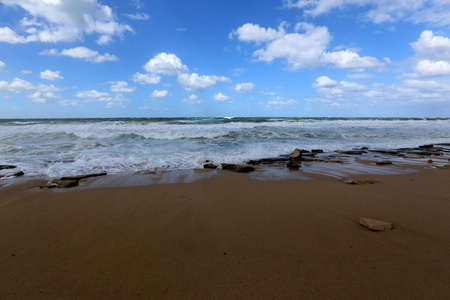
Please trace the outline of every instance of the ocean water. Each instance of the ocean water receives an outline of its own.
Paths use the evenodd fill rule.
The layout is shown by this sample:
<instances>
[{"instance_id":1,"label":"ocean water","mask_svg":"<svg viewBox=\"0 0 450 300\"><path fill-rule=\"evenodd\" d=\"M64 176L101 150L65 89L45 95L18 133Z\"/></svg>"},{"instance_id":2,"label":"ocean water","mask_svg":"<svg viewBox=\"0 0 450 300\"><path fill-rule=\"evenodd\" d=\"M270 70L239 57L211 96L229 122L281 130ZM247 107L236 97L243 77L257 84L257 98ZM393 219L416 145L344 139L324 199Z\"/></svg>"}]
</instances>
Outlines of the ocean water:
<instances>
[{"instance_id":1,"label":"ocean water","mask_svg":"<svg viewBox=\"0 0 450 300\"><path fill-rule=\"evenodd\" d=\"M326 151L347 150L363 146L375 149L410 147L431 143L450 143L450 118L126 118L122 119L38 119L0 120L0 164L15 164L29 176L55 177L104 171L112 174L129 173L146 170L192 169L201 167L206 160L216 163L242 163L250 159L266 158L291 153L295 148L310 149L322 149Z\"/></svg>"}]
</instances>

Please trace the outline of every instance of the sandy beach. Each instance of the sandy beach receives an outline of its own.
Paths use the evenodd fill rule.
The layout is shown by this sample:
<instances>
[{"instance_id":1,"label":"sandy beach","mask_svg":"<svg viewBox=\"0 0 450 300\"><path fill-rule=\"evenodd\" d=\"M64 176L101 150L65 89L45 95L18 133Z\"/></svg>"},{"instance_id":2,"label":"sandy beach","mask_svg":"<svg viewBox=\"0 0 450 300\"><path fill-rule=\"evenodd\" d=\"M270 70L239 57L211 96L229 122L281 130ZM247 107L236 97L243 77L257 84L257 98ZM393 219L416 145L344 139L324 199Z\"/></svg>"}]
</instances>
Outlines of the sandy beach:
<instances>
[{"instance_id":1,"label":"sandy beach","mask_svg":"<svg viewBox=\"0 0 450 300\"><path fill-rule=\"evenodd\" d=\"M372 180L375 184L352 185L344 183L341 178L316 174L307 179L260 180L249 175L217 170L197 170L198 178L192 182L142 184L149 175L133 186L105 187L99 179L90 179L79 188L39 190L40 181L28 181L0 188L0 265L0 298L8 299L310 299L447 299L450 295L450 169L426 169L417 167L414 173L391 175L367 175L356 177ZM391 222L395 229L381 232L372 232L358 223L359 216ZM112 175L108 183L115 182Z\"/></svg>"}]
</instances>

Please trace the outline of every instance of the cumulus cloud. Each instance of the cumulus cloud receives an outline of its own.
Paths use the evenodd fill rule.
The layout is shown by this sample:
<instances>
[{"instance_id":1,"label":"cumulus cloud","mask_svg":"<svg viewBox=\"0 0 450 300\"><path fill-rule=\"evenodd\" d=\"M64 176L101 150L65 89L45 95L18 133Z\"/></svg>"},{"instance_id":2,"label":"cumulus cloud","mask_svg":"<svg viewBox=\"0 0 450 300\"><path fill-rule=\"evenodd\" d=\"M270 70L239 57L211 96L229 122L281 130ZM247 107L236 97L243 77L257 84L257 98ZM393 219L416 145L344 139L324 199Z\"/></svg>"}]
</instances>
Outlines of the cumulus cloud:
<instances>
[{"instance_id":1,"label":"cumulus cloud","mask_svg":"<svg viewBox=\"0 0 450 300\"><path fill-rule=\"evenodd\" d=\"M246 83L239 83L234 86L233 90L237 92L252 92L252 90L257 86L253 83L248 82Z\"/></svg>"},{"instance_id":2,"label":"cumulus cloud","mask_svg":"<svg viewBox=\"0 0 450 300\"><path fill-rule=\"evenodd\" d=\"M116 61L117 57L108 53L102 55L98 52L85 47L76 47L69 49L65 49L61 51L54 49L45 50L40 53L40 55L59 56L66 56L79 59L82 59L89 62L97 63L101 63L107 61Z\"/></svg>"},{"instance_id":3,"label":"cumulus cloud","mask_svg":"<svg viewBox=\"0 0 450 300\"><path fill-rule=\"evenodd\" d=\"M168 75L176 75L190 71L187 66L183 65L180 59L174 54L169 54L164 52L156 55L145 64L144 68L147 72L152 73Z\"/></svg>"},{"instance_id":4,"label":"cumulus cloud","mask_svg":"<svg viewBox=\"0 0 450 300\"><path fill-rule=\"evenodd\" d=\"M193 94L192 95L187 98L188 99L183 99L182 101L183 103L192 104L202 104L206 101L200 99L197 95Z\"/></svg>"},{"instance_id":5,"label":"cumulus cloud","mask_svg":"<svg viewBox=\"0 0 450 300\"><path fill-rule=\"evenodd\" d=\"M230 101L231 99L230 97L223 94L219 92L219 93L214 95L213 99L216 101Z\"/></svg>"},{"instance_id":6,"label":"cumulus cloud","mask_svg":"<svg viewBox=\"0 0 450 300\"><path fill-rule=\"evenodd\" d=\"M79 98L98 98L107 97L110 95L107 93L103 93L96 90L91 90L89 91L84 91L78 92L75 96Z\"/></svg>"},{"instance_id":7,"label":"cumulus cloud","mask_svg":"<svg viewBox=\"0 0 450 300\"><path fill-rule=\"evenodd\" d=\"M0 81L0 92L5 92L18 93L24 91L52 92L60 91L63 89L53 86L55 85L48 85L42 84L34 85L31 83L22 79L18 78L15 78L9 82L7 81Z\"/></svg>"},{"instance_id":8,"label":"cumulus cloud","mask_svg":"<svg viewBox=\"0 0 450 300\"><path fill-rule=\"evenodd\" d=\"M125 31L134 31L130 26L117 22L116 18L111 8L107 5L103 5L96 0L80 0L76 1L68 0L45 0L41 1L31 0L0 0L1 3L7 6L18 7L22 8L30 18L24 17L21 23L24 33L17 33L9 27L0 28L0 41L15 44L20 43L37 42L54 43L62 41L65 42L73 42L83 40L86 35L95 35L97 38L96 42L99 44L106 44L112 41L113 37L122 37Z\"/></svg>"},{"instance_id":9,"label":"cumulus cloud","mask_svg":"<svg viewBox=\"0 0 450 300\"><path fill-rule=\"evenodd\" d=\"M110 82L111 84L111 91L115 93L131 93L135 91L137 87L133 87L129 86L128 82L122 81L118 81L116 82Z\"/></svg>"},{"instance_id":10,"label":"cumulus cloud","mask_svg":"<svg viewBox=\"0 0 450 300\"><path fill-rule=\"evenodd\" d=\"M410 44L415 52L415 57L418 61L414 68L415 73L403 74L404 77L411 77L420 78L431 77L450 76L450 39L443 36L435 36L431 30L424 30L421 34L418 40Z\"/></svg>"},{"instance_id":11,"label":"cumulus cloud","mask_svg":"<svg viewBox=\"0 0 450 300\"><path fill-rule=\"evenodd\" d=\"M34 102L39 103L44 103L55 102L56 100L61 98L61 97L56 95L52 92L36 92L32 94L27 96L29 98Z\"/></svg>"},{"instance_id":12,"label":"cumulus cloud","mask_svg":"<svg viewBox=\"0 0 450 300\"><path fill-rule=\"evenodd\" d=\"M259 43L266 42L283 37L286 33L283 27L284 23L281 24L278 28L278 30L271 28L263 28L256 24L248 23L240 27L236 31L232 31L228 37L232 38L236 35L239 41L252 42Z\"/></svg>"},{"instance_id":13,"label":"cumulus cloud","mask_svg":"<svg viewBox=\"0 0 450 300\"><path fill-rule=\"evenodd\" d=\"M61 80L64 78L60 75L60 71L54 71L46 70L41 72L40 73L40 78L47 80L55 81L57 80Z\"/></svg>"},{"instance_id":14,"label":"cumulus cloud","mask_svg":"<svg viewBox=\"0 0 450 300\"><path fill-rule=\"evenodd\" d=\"M138 72L132 76L131 80L134 82L142 84L157 84L161 82L161 78L159 75L151 74L142 74Z\"/></svg>"},{"instance_id":15,"label":"cumulus cloud","mask_svg":"<svg viewBox=\"0 0 450 300\"><path fill-rule=\"evenodd\" d=\"M161 98L171 96L171 94L166 90L154 90L151 95L152 98Z\"/></svg>"},{"instance_id":16,"label":"cumulus cloud","mask_svg":"<svg viewBox=\"0 0 450 300\"><path fill-rule=\"evenodd\" d=\"M259 28L259 31L264 33L271 32L270 37L264 39L258 36L251 38L247 35L241 36L241 34L247 33L248 30L243 30L247 24L242 26L232 33L237 35L239 40L243 40L249 42L254 42L258 44L265 41L265 47L257 50L252 54L260 61L271 62L277 59L285 60L289 70L296 70L302 68L316 68L322 65L331 64L338 68L345 69L362 70L365 68L370 68L382 66L383 64L373 57L360 57L355 49L347 49L339 51L326 52L331 40L331 36L326 26L317 26L307 23L298 23L295 28L296 32L292 33L287 33L279 28L279 30L262 28L258 25L251 24L253 29Z\"/></svg>"},{"instance_id":17,"label":"cumulus cloud","mask_svg":"<svg viewBox=\"0 0 450 300\"><path fill-rule=\"evenodd\" d=\"M337 1L323 0L283 0L285 8L297 8L302 10L304 14L315 17L329 12L336 9L345 9L346 7L357 6L364 11L363 14L364 18L371 21L376 24L388 22L405 21L415 23L429 23L436 26L445 26L450 24L450 2L443 0L419 0L403 1L381 0L341 0Z\"/></svg>"},{"instance_id":18,"label":"cumulus cloud","mask_svg":"<svg viewBox=\"0 0 450 300\"><path fill-rule=\"evenodd\" d=\"M0 61L0 69L5 67L7 65L2 61Z\"/></svg>"},{"instance_id":19,"label":"cumulus cloud","mask_svg":"<svg viewBox=\"0 0 450 300\"><path fill-rule=\"evenodd\" d=\"M206 88L215 86L219 82L231 82L231 79L223 76L219 76L211 75L212 76L204 75L200 75L196 73L190 74L180 74L178 77L178 81L181 85L185 87L185 90L190 91L195 91L202 90Z\"/></svg>"},{"instance_id":20,"label":"cumulus cloud","mask_svg":"<svg viewBox=\"0 0 450 300\"><path fill-rule=\"evenodd\" d=\"M333 80L326 76L321 76L316 79L316 83L313 84L313 87L317 88L328 87L336 86L338 83L337 81Z\"/></svg>"}]
</instances>

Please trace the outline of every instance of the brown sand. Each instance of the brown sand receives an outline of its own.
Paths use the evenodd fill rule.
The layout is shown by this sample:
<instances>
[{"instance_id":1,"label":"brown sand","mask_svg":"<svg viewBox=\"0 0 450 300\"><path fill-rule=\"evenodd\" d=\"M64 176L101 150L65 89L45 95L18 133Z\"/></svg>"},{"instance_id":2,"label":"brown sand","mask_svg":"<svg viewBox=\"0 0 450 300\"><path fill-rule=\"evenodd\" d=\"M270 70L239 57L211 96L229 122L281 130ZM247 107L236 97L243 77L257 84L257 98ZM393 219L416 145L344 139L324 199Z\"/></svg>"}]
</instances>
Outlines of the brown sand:
<instances>
[{"instance_id":1,"label":"brown sand","mask_svg":"<svg viewBox=\"0 0 450 300\"><path fill-rule=\"evenodd\" d=\"M376 182L369 185L347 185L339 179L324 176L309 180L257 181L248 175L216 171L214 176L191 183L165 184L116 188L75 188L68 190L31 190L39 182L29 182L0 189L0 299L26 298L31 299L172 299L450 299L450 170L426 170L414 174L381 176L359 176ZM358 224L359 216L391 222L396 227L393 231L372 232Z\"/></svg>"}]
</instances>

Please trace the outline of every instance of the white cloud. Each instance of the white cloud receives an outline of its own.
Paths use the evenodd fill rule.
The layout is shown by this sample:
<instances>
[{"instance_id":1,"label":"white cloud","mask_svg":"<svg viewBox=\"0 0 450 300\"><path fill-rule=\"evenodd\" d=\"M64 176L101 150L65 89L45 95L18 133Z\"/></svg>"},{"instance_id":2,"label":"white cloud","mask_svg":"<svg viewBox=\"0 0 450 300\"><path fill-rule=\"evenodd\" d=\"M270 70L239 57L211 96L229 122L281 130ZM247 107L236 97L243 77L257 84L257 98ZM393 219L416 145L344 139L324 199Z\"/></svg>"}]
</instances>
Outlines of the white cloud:
<instances>
[{"instance_id":1,"label":"white cloud","mask_svg":"<svg viewBox=\"0 0 450 300\"><path fill-rule=\"evenodd\" d=\"M219 92L219 93L214 95L213 99L216 101L230 101L231 99L230 97L223 94Z\"/></svg>"},{"instance_id":2,"label":"white cloud","mask_svg":"<svg viewBox=\"0 0 450 300\"><path fill-rule=\"evenodd\" d=\"M426 30L421 33L419 39L415 42L411 43L411 46L415 52L416 56L422 59L437 60L445 60L450 61L450 39L442 36L435 36L431 30Z\"/></svg>"},{"instance_id":3,"label":"white cloud","mask_svg":"<svg viewBox=\"0 0 450 300\"><path fill-rule=\"evenodd\" d=\"M145 64L144 68L147 72L152 73L168 75L177 75L183 73L189 72L187 66L183 65L180 59L174 54L169 54L164 52L156 55Z\"/></svg>"},{"instance_id":4,"label":"white cloud","mask_svg":"<svg viewBox=\"0 0 450 300\"><path fill-rule=\"evenodd\" d=\"M22 70L21 73L24 74L30 74L33 72L30 70Z\"/></svg>"},{"instance_id":5,"label":"white cloud","mask_svg":"<svg viewBox=\"0 0 450 300\"><path fill-rule=\"evenodd\" d=\"M253 83L252 83L246 82L248 83L239 83L234 86L233 90L237 92L252 92L252 90L257 86Z\"/></svg>"},{"instance_id":6,"label":"white cloud","mask_svg":"<svg viewBox=\"0 0 450 300\"><path fill-rule=\"evenodd\" d=\"M387 22L405 21L415 23L429 23L435 26L445 26L450 24L450 3L445 0L407 0L409 1L399 0L395 1L389 0L283 0L285 8L297 8L302 10L305 15L309 15L314 17L325 14L336 9L344 9L350 6L356 6L364 11L364 18L371 21L376 24Z\"/></svg>"},{"instance_id":7,"label":"white cloud","mask_svg":"<svg viewBox=\"0 0 450 300\"><path fill-rule=\"evenodd\" d=\"M337 81L333 80L326 76L321 76L316 79L316 83L313 84L313 87L317 88L328 87L336 86L338 83Z\"/></svg>"},{"instance_id":8,"label":"white cloud","mask_svg":"<svg viewBox=\"0 0 450 300\"><path fill-rule=\"evenodd\" d=\"M18 93L24 91L28 91L49 92L53 92L60 91L63 89L59 88L58 88L53 85L38 84L37 86L32 84L29 82L19 78L15 78L10 82L4 81L0 81L0 92L7 92Z\"/></svg>"},{"instance_id":9,"label":"white cloud","mask_svg":"<svg viewBox=\"0 0 450 300\"><path fill-rule=\"evenodd\" d=\"M183 99L182 101L183 103L192 104L202 104L206 101L200 99L197 95L193 94L192 95L187 98L188 99Z\"/></svg>"},{"instance_id":10,"label":"white cloud","mask_svg":"<svg viewBox=\"0 0 450 300\"><path fill-rule=\"evenodd\" d=\"M151 74L142 74L138 72L130 79L134 82L136 82L142 84L157 84L161 82L161 78L159 75Z\"/></svg>"},{"instance_id":11,"label":"white cloud","mask_svg":"<svg viewBox=\"0 0 450 300\"><path fill-rule=\"evenodd\" d=\"M60 96L56 96L53 92L36 92L32 94L27 96L28 98L32 99L33 102L40 103L44 103L55 102L56 100L61 98Z\"/></svg>"},{"instance_id":12,"label":"white cloud","mask_svg":"<svg viewBox=\"0 0 450 300\"><path fill-rule=\"evenodd\" d=\"M61 80L64 78L60 75L60 71L54 71L46 70L41 72L40 73L40 78L47 80L55 81L57 80Z\"/></svg>"},{"instance_id":13,"label":"white cloud","mask_svg":"<svg viewBox=\"0 0 450 300\"><path fill-rule=\"evenodd\" d=\"M450 63L446 61L438 61L422 60L417 63L417 64L414 69L415 69L415 73L413 74L404 74L404 76L416 77L420 78L429 77L450 76Z\"/></svg>"},{"instance_id":14,"label":"white cloud","mask_svg":"<svg viewBox=\"0 0 450 300\"><path fill-rule=\"evenodd\" d=\"M111 82L111 91L115 93L131 93L135 91L137 87L133 87L129 86L128 82L122 81L118 81L116 82Z\"/></svg>"},{"instance_id":15,"label":"white cloud","mask_svg":"<svg viewBox=\"0 0 450 300\"><path fill-rule=\"evenodd\" d=\"M186 91L195 91L202 90L206 88L215 86L219 82L231 82L231 79L223 76L219 76L211 75L212 76L204 75L200 75L196 73L190 74L180 74L178 77L178 82L185 87Z\"/></svg>"},{"instance_id":16,"label":"white cloud","mask_svg":"<svg viewBox=\"0 0 450 300\"><path fill-rule=\"evenodd\" d=\"M0 61L0 69L5 67L7 65L2 61Z\"/></svg>"},{"instance_id":17,"label":"white cloud","mask_svg":"<svg viewBox=\"0 0 450 300\"><path fill-rule=\"evenodd\" d=\"M151 95L152 98L161 98L171 96L171 94L166 90L154 90Z\"/></svg>"},{"instance_id":18,"label":"white cloud","mask_svg":"<svg viewBox=\"0 0 450 300\"><path fill-rule=\"evenodd\" d=\"M147 20L151 17L148 14L139 12L135 14L123 14L127 17L133 20Z\"/></svg>"},{"instance_id":19,"label":"white cloud","mask_svg":"<svg viewBox=\"0 0 450 300\"><path fill-rule=\"evenodd\" d=\"M379 62L376 58L372 57L359 57L358 53L354 52L349 49L333 52L324 52L322 55L322 61L326 63L330 63L334 64L336 68L343 69L361 69L368 68L381 67L383 64Z\"/></svg>"},{"instance_id":20,"label":"white cloud","mask_svg":"<svg viewBox=\"0 0 450 300\"><path fill-rule=\"evenodd\" d=\"M239 28L233 34L237 35L239 40L252 41L258 44L265 41L265 47L257 50L252 54L260 61L271 62L277 59L282 59L286 61L288 70L296 70L302 68L316 68L323 65L332 64L337 68L346 69L352 69L360 71L366 68L381 67L383 64L373 57L360 57L356 49L349 48L345 50L328 52L326 50L331 40L331 36L326 26L316 26L306 23L297 23L295 29L296 33L287 33L280 27L278 31L270 28L267 29L251 24L255 31L257 27L259 32L267 34L255 35L252 39L248 36L241 36L243 26ZM270 36L267 32L271 32Z\"/></svg>"},{"instance_id":21,"label":"white cloud","mask_svg":"<svg viewBox=\"0 0 450 300\"><path fill-rule=\"evenodd\" d=\"M349 78L360 79L366 79L375 77L371 74L363 73L354 73L350 74L348 74L345 76Z\"/></svg>"},{"instance_id":22,"label":"white cloud","mask_svg":"<svg viewBox=\"0 0 450 300\"><path fill-rule=\"evenodd\" d=\"M117 57L108 53L102 55L98 52L85 47L76 47L69 49L65 49L60 52L56 49L51 49L42 51L39 55L60 56L68 56L73 58L82 59L89 62L97 63L101 63L107 61L116 61Z\"/></svg>"},{"instance_id":23,"label":"white cloud","mask_svg":"<svg viewBox=\"0 0 450 300\"><path fill-rule=\"evenodd\" d=\"M230 33L229 37L232 38L237 35L238 40L248 42L254 42L258 44L262 42L266 42L283 37L286 33L283 27L286 24L282 23L278 28L278 30L271 28L263 28L256 24L247 23L238 28L237 30Z\"/></svg>"},{"instance_id":24,"label":"white cloud","mask_svg":"<svg viewBox=\"0 0 450 300\"><path fill-rule=\"evenodd\" d=\"M103 93L96 90L92 90L90 91L84 91L78 92L75 96L79 98L100 98L107 97L110 95L107 93Z\"/></svg>"},{"instance_id":25,"label":"white cloud","mask_svg":"<svg viewBox=\"0 0 450 300\"><path fill-rule=\"evenodd\" d=\"M96 0L80 0L76 1L68 0L0 0L1 3L7 6L21 7L33 19L24 18L21 25L24 30L23 35L18 34L8 27L0 28L0 41L15 44L19 43L38 42L54 43L62 41L67 42L82 41L86 35L96 35L98 38L96 43L103 44L109 43L114 37L121 37L127 31L134 31L131 27L125 24L121 24L117 22L111 8L107 5L103 5Z\"/></svg>"}]
</instances>

